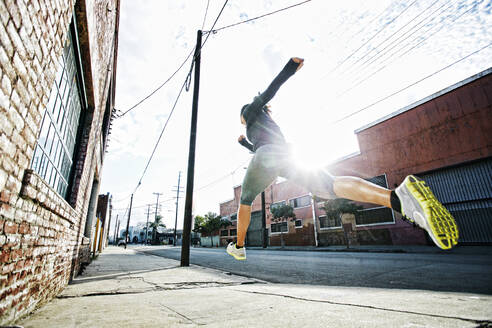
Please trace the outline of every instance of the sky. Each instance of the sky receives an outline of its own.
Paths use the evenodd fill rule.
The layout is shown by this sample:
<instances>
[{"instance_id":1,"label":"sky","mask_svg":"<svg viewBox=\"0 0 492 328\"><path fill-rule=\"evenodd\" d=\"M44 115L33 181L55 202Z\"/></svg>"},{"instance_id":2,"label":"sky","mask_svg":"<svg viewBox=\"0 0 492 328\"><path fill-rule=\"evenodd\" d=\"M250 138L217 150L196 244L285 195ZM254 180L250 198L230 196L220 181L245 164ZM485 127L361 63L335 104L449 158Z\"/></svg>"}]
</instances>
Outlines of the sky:
<instances>
[{"instance_id":1,"label":"sky","mask_svg":"<svg viewBox=\"0 0 492 328\"><path fill-rule=\"evenodd\" d=\"M291 57L305 58L304 66L284 84L271 103L274 118L295 150L301 163L309 167L325 166L336 159L358 151L355 130L480 72L492 66L492 1L483 0L337 1L312 0L306 3L266 17L203 36L210 36L202 49L197 130L193 208L193 214L202 215L210 211L219 213L219 203L233 199L233 187L241 184L247 166L252 155L237 143L237 138L246 131L239 118L240 108L265 89ZM131 225L146 221L147 204L151 204L151 222L155 211L156 193L160 193L160 213L167 228L175 227L178 175L181 170L180 193L177 220L178 229L182 229L190 133L193 86L192 82L189 92L183 91L171 116L172 107L190 69L189 60L176 75L156 93L127 114L114 120L109 146L104 162L100 194L110 193L113 198L113 216L122 220L134 192ZM223 5L223 0L121 1L115 107L123 113L160 86L181 64L195 46L197 30L209 31ZM215 29L274 11L301 2L297 0L229 0L216 24ZM136 187L167 119L168 123L140 186ZM364 108L358 115L347 116Z\"/></svg>"}]
</instances>

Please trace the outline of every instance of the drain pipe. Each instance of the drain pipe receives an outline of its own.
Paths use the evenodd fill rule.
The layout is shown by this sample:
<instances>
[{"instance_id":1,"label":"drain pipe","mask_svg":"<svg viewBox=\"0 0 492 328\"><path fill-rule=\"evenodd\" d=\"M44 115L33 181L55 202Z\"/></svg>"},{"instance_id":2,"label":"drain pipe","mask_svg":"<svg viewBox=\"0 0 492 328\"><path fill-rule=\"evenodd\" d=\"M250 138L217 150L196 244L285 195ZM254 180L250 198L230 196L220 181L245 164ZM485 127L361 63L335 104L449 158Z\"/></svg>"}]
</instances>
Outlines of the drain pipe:
<instances>
[{"instance_id":1,"label":"drain pipe","mask_svg":"<svg viewBox=\"0 0 492 328\"><path fill-rule=\"evenodd\" d=\"M315 209L315 205L314 198L312 193L310 193L311 198L311 202L313 219L313 226L314 232L315 246L318 247L318 242L317 229L316 216Z\"/></svg>"}]
</instances>

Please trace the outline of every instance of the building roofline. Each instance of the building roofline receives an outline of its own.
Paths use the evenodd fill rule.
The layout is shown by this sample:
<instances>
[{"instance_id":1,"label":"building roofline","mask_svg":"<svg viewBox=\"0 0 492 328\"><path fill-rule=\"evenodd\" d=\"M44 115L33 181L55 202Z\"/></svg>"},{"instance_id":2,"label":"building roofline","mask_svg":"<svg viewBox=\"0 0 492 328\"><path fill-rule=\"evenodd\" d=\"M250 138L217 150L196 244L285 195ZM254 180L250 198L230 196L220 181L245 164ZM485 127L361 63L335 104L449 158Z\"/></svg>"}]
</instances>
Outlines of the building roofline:
<instances>
[{"instance_id":1,"label":"building roofline","mask_svg":"<svg viewBox=\"0 0 492 328\"><path fill-rule=\"evenodd\" d=\"M361 154L361 152L359 151L355 151L357 152L354 152L336 159L328 164L328 166L333 165L346 160L350 158L355 157Z\"/></svg>"},{"instance_id":2,"label":"building roofline","mask_svg":"<svg viewBox=\"0 0 492 328\"><path fill-rule=\"evenodd\" d=\"M462 86L470 83L476 80L492 73L492 67L489 68L463 80L441 90L433 94L413 103L402 108L394 112L380 118L374 121L355 130L354 133L357 134L367 129L401 114L414 108L422 104L432 100L440 96L456 89Z\"/></svg>"}]
</instances>

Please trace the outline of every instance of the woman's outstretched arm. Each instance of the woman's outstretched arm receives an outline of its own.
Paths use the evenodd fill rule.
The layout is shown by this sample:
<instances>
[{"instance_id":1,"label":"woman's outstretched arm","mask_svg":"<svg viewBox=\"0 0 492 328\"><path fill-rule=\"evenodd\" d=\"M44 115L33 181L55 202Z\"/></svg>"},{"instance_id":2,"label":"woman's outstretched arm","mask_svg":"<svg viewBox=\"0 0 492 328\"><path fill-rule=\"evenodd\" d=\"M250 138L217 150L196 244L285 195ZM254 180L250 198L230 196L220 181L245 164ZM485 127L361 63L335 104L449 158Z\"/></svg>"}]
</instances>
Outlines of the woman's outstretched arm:
<instances>
[{"instance_id":1,"label":"woman's outstretched arm","mask_svg":"<svg viewBox=\"0 0 492 328\"><path fill-rule=\"evenodd\" d=\"M276 93L283 84L298 70L303 66L303 59L296 57L290 59L279 74L275 78L264 92L254 98L253 102L247 106L243 113L243 116L246 121L247 122L255 117L268 102L274 97Z\"/></svg>"}]
</instances>

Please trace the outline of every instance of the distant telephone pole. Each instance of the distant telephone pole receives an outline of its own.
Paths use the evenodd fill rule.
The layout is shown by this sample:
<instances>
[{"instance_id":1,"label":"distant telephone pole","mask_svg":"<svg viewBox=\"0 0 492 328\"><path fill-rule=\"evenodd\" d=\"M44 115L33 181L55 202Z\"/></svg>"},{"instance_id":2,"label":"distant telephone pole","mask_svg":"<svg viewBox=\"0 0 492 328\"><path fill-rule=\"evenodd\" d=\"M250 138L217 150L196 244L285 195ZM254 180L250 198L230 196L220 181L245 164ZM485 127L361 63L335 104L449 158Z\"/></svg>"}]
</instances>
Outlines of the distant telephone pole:
<instances>
[{"instance_id":1,"label":"distant telephone pole","mask_svg":"<svg viewBox=\"0 0 492 328\"><path fill-rule=\"evenodd\" d=\"M115 222L115 230L113 242L117 245L118 232L119 226L119 217L118 219L119 214L117 214Z\"/></svg>"},{"instance_id":2,"label":"distant telephone pole","mask_svg":"<svg viewBox=\"0 0 492 328\"><path fill-rule=\"evenodd\" d=\"M177 226L178 210L180 194L180 192L183 192L180 189L180 183L181 171L179 171L178 180L178 184L175 191L176 191L177 195L176 196L176 207L175 224L174 231L173 246L176 246L177 234Z\"/></svg>"},{"instance_id":3,"label":"distant telephone pole","mask_svg":"<svg viewBox=\"0 0 492 328\"><path fill-rule=\"evenodd\" d=\"M157 217L159 209L159 196L163 194L162 193L158 193L154 192L153 194L157 196L156 202L155 215L155 219L154 217L155 222L157 221ZM157 228L159 227L156 226L152 229L156 229L156 233L157 232ZM153 234L153 236L156 236L156 234Z\"/></svg>"},{"instance_id":4,"label":"distant telephone pole","mask_svg":"<svg viewBox=\"0 0 492 328\"><path fill-rule=\"evenodd\" d=\"M147 215L146 229L145 238L145 245L149 244L148 243L147 240L148 242L148 232L149 222L150 208L151 204L148 204Z\"/></svg>"},{"instance_id":5,"label":"distant telephone pole","mask_svg":"<svg viewBox=\"0 0 492 328\"><path fill-rule=\"evenodd\" d=\"M129 226L131 215L132 206L133 198L133 194L131 194L130 206L129 209L127 223L125 237L125 242L124 246L126 250L127 247L128 239Z\"/></svg>"}]
</instances>

